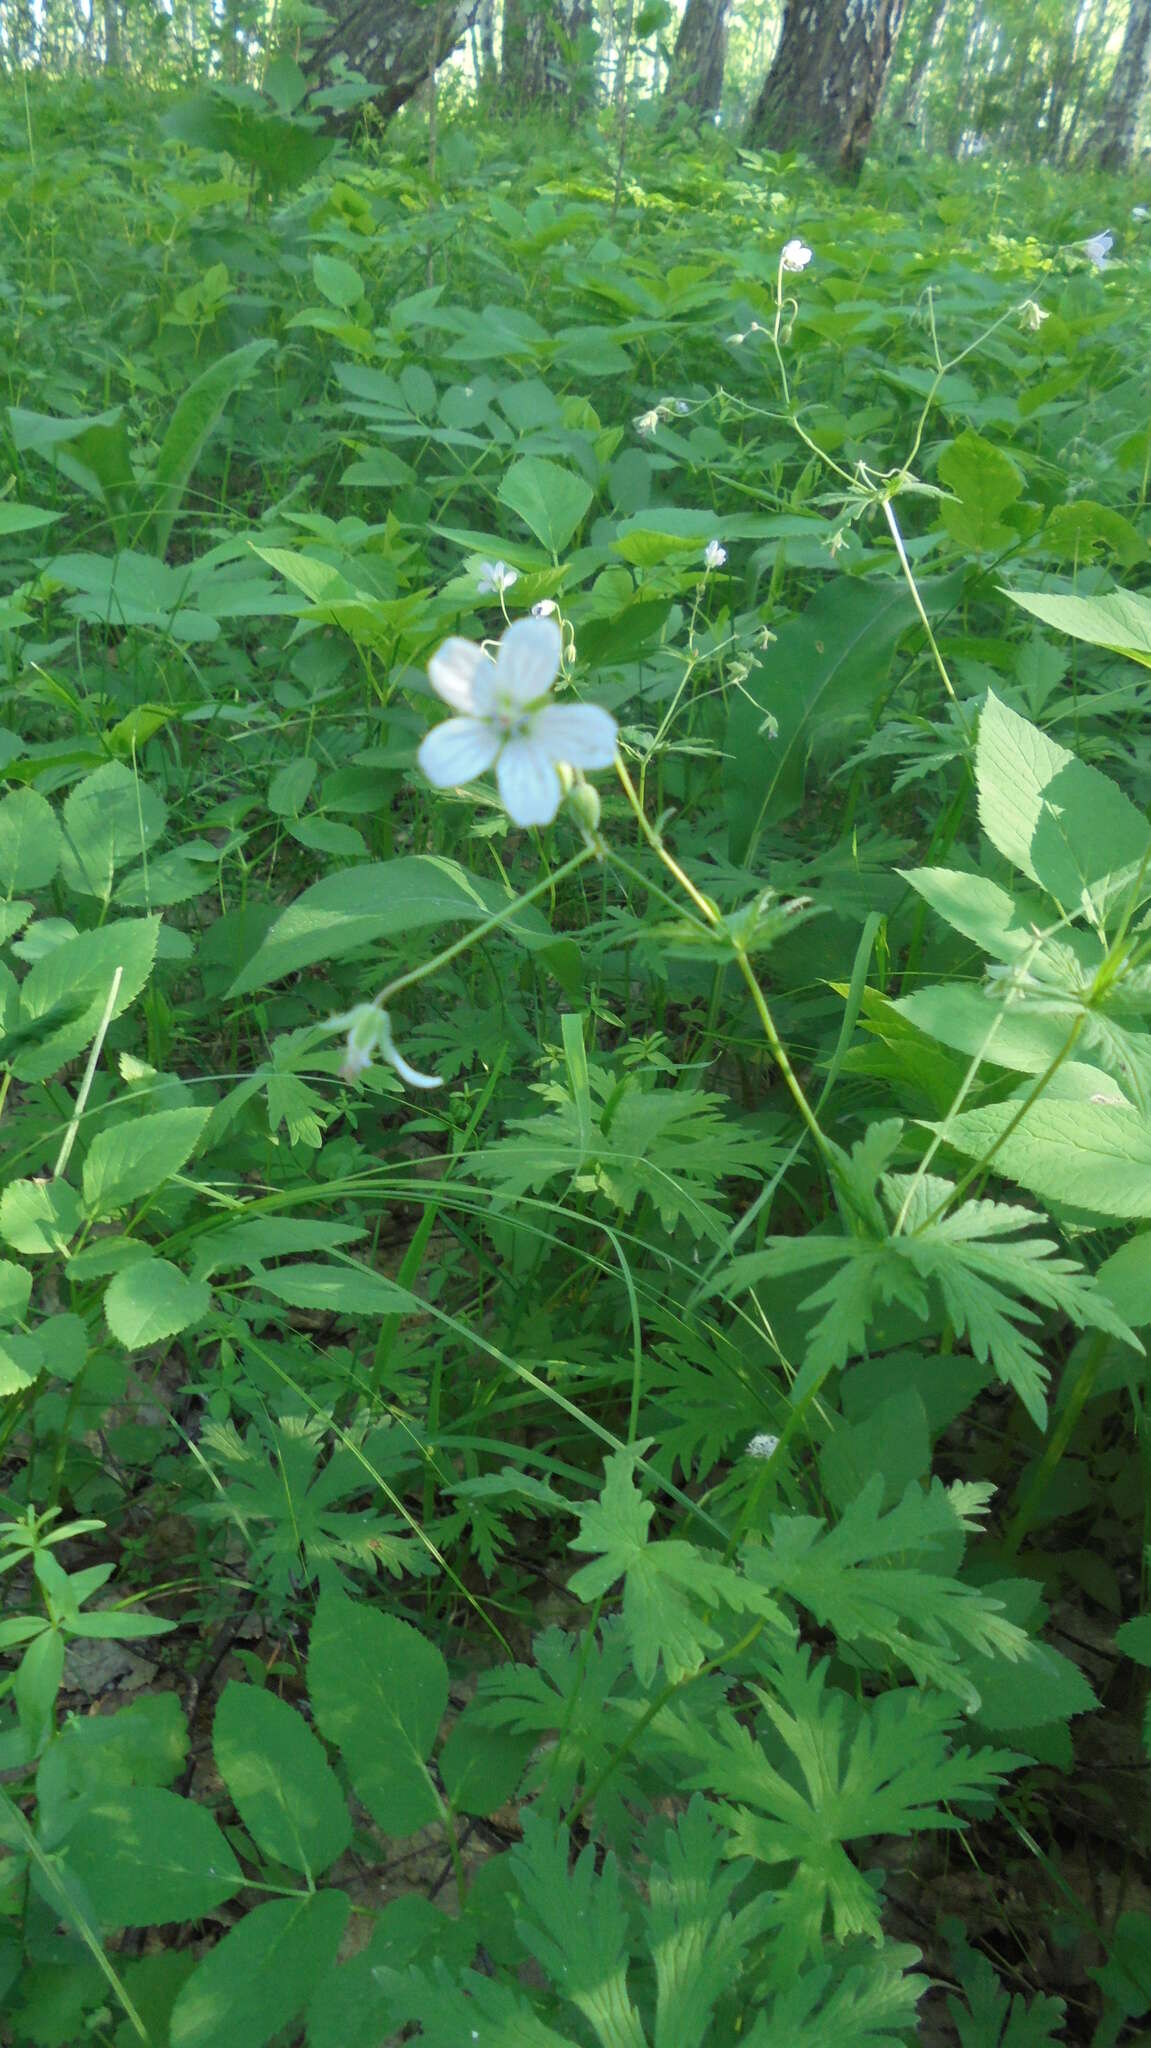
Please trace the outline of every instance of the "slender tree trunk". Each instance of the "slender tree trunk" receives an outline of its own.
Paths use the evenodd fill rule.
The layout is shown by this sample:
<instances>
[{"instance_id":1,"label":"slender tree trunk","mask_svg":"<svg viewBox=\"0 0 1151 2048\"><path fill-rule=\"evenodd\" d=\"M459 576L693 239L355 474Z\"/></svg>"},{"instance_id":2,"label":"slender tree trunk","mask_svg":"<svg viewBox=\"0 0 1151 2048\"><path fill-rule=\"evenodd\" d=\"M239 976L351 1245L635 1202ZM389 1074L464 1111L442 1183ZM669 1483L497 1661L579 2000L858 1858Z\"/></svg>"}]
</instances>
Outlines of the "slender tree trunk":
<instances>
[{"instance_id":1,"label":"slender tree trunk","mask_svg":"<svg viewBox=\"0 0 1151 2048\"><path fill-rule=\"evenodd\" d=\"M679 28L670 65L665 97L668 109L681 102L702 116L718 111L722 100L729 17L731 0L689 0Z\"/></svg>"},{"instance_id":2,"label":"slender tree trunk","mask_svg":"<svg viewBox=\"0 0 1151 2048\"><path fill-rule=\"evenodd\" d=\"M330 82L334 60L341 57L377 89L372 105L384 119L391 116L424 85L427 78L463 41L477 13L479 0L445 0L442 6L420 6L417 0L325 0L331 28L312 48L303 63L311 84Z\"/></svg>"},{"instance_id":3,"label":"slender tree trunk","mask_svg":"<svg viewBox=\"0 0 1151 2048\"><path fill-rule=\"evenodd\" d=\"M116 0L103 0L104 52L104 68L108 71L118 71L122 69L123 61L119 14Z\"/></svg>"},{"instance_id":4,"label":"slender tree trunk","mask_svg":"<svg viewBox=\"0 0 1151 2048\"><path fill-rule=\"evenodd\" d=\"M495 49L495 19L494 0L480 0L477 17L479 53L479 74L485 83L490 83L497 77L497 69Z\"/></svg>"},{"instance_id":5,"label":"slender tree trunk","mask_svg":"<svg viewBox=\"0 0 1151 2048\"><path fill-rule=\"evenodd\" d=\"M1079 40L1087 46L1081 57L1076 49L1077 86L1074 100L1066 117L1058 144L1057 159L1062 168L1069 166L1074 152L1078 127L1090 94L1097 89L1099 61L1106 46L1110 24L1110 11L1106 0L1096 0L1089 36L1085 35Z\"/></svg>"},{"instance_id":6,"label":"slender tree trunk","mask_svg":"<svg viewBox=\"0 0 1151 2048\"><path fill-rule=\"evenodd\" d=\"M748 140L755 146L806 146L821 163L852 183L859 177L904 15L906 0L786 0L779 48L748 123Z\"/></svg>"},{"instance_id":7,"label":"slender tree trunk","mask_svg":"<svg viewBox=\"0 0 1151 2048\"><path fill-rule=\"evenodd\" d=\"M592 23L591 0L504 0L501 76L506 96L516 107L550 97L566 96L571 90L573 70L573 47L580 32Z\"/></svg>"},{"instance_id":8,"label":"slender tree trunk","mask_svg":"<svg viewBox=\"0 0 1151 2048\"><path fill-rule=\"evenodd\" d=\"M1104 102L1100 121L1084 147L1083 158L1093 159L1098 169L1109 172L1125 172L1131 165L1141 109L1151 75L1151 0L1131 0L1124 38Z\"/></svg>"},{"instance_id":9,"label":"slender tree trunk","mask_svg":"<svg viewBox=\"0 0 1151 2048\"><path fill-rule=\"evenodd\" d=\"M930 0L922 19L918 40L910 68L902 84L893 117L897 123L917 124L925 82L942 29L950 0Z\"/></svg>"}]
</instances>

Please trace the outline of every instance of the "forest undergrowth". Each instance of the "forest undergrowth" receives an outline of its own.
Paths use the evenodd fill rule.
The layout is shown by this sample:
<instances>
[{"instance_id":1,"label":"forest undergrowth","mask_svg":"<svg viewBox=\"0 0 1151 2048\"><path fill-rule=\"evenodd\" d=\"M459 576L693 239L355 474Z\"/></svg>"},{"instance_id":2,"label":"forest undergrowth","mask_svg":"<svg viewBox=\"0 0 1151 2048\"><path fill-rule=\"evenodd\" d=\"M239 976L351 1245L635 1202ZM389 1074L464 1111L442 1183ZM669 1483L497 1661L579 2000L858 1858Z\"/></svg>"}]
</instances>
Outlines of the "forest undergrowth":
<instances>
[{"instance_id":1,"label":"forest undergrowth","mask_svg":"<svg viewBox=\"0 0 1151 2048\"><path fill-rule=\"evenodd\" d=\"M385 2048L854 2048L1136 2043L1151 2038L1147 1331L1151 1323L1151 620L1147 349L1151 229L1137 184L931 161L870 165L857 192L826 185L802 159L666 135L506 125L465 116L334 149L299 115L285 59L268 88L160 100L72 83L0 97L0 1435L0 2036L18 2048Z\"/></svg>"}]
</instances>

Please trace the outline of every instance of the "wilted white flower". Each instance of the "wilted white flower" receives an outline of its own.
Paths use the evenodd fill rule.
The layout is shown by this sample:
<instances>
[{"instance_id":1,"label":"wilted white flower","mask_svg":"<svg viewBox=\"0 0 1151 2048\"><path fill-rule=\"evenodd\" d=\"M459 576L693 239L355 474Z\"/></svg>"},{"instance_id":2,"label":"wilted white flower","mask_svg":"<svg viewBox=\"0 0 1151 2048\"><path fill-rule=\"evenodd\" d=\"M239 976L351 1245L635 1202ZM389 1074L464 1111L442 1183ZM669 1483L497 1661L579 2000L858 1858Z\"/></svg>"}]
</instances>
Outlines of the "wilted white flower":
<instances>
[{"instance_id":1,"label":"wilted white flower","mask_svg":"<svg viewBox=\"0 0 1151 2048\"><path fill-rule=\"evenodd\" d=\"M482 562L480 566L480 575L477 585L478 593L482 595L495 593L501 595L512 587L518 580L518 572L500 560L494 563Z\"/></svg>"},{"instance_id":2,"label":"wilted white flower","mask_svg":"<svg viewBox=\"0 0 1151 2048\"><path fill-rule=\"evenodd\" d=\"M364 1003L347 1013L329 1020L327 1029L347 1030L346 1055L340 1069L341 1079L355 1081L377 1056L382 1057L409 1085L424 1089L442 1086L442 1078L423 1074L414 1069L398 1052L392 1036L388 1012L375 1003Z\"/></svg>"},{"instance_id":3,"label":"wilted white flower","mask_svg":"<svg viewBox=\"0 0 1151 2048\"><path fill-rule=\"evenodd\" d=\"M502 637L494 660L477 644L458 637L448 639L428 663L432 688L457 714L428 733L418 752L419 766L435 788L464 785L494 765L501 799L513 822L521 826L547 824L555 817L563 792L556 764L567 763L584 770L609 768L615 757L617 725L601 706L551 703L549 693L560 668L562 637L552 618L525 618L511 625Z\"/></svg>"},{"instance_id":4,"label":"wilted white flower","mask_svg":"<svg viewBox=\"0 0 1151 2048\"><path fill-rule=\"evenodd\" d=\"M1085 241L1082 246L1088 259L1097 269L1101 270L1107 267L1107 260L1114 243L1114 234L1109 231L1104 231Z\"/></svg>"},{"instance_id":5,"label":"wilted white flower","mask_svg":"<svg viewBox=\"0 0 1151 2048\"><path fill-rule=\"evenodd\" d=\"M766 1460L772 1457L778 1448L780 1440L778 1436L768 1433L758 1433L751 1438L746 1447L746 1455L753 1458Z\"/></svg>"},{"instance_id":6,"label":"wilted white flower","mask_svg":"<svg viewBox=\"0 0 1151 2048\"><path fill-rule=\"evenodd\" d=\"M556 602L548 597L537 601L531 608L531 616L539 618L550 617L556 613L558 608Z\"/></svg>"},{"instance_id":7,"label":"wilted white flower","mask_svg":"<svg viewBox=\"0 0 1151 2048\"><path fill-rule=\"evenodd\" d=\"M1142 205L1134 205L1131 210L1131 218L1136 221L1140 222L1151 219L1151 210Z\"/></svg>"},{"instance_id":8,"label":"wilted white flower","mask_svg":"<svg viewBox=\"0 0 1151 2048\"><path fill-rule=\"evenodd\" d=\"M704 551L704 561L706 568L710 571L723 566L727 559L727 552L718 539L713 537L708 543Z\"/></svg>"},{"instance_id":9,"label":"wilted white flower","mask_svg":"<svg viewBox=\"0 0 1151 2048\"><path fill-rule=\"evenodd\" d=\"M781 253L781 265L784 270L793 273L801 272L813 259L813 252L800 238L792 238L785 245Z\"/></svg>"},{"instance_id":10,"label":"wilted white flower","mask_svg":"<svg viewBox=\"0 0 1151 2048\"><path fill-rule=\"evenodd\" d=\"M1044 309L1035 300L1029 299L1022 302L1020 309L1021 324L1025 330L1037 332L1045 320L1050 317L1048 311Z\"/></svg>"},{"instance_id":11,"label":"wilted white flower","mask_svg":"<svg viewBox=\"0 0 1151 2048\"><path fill-rule=\"evenodd\" d=\"M737 332L731 334L726 337L726 343L730 346L739 346L743 344L746 338L746 334L742 332Z\"/></svg>"},{"instance_id":12,"label":"wilted white flower","mask_svg":"<svg viewBox=\"0 0 1151 2048\"><path fill-rule=\"evenodd\" d=\"M634 419L633 424L636 430L642 437L649 438L654 437L659 427L661 416L659 408L653 408Z\"/></svg>"}]
</instances>

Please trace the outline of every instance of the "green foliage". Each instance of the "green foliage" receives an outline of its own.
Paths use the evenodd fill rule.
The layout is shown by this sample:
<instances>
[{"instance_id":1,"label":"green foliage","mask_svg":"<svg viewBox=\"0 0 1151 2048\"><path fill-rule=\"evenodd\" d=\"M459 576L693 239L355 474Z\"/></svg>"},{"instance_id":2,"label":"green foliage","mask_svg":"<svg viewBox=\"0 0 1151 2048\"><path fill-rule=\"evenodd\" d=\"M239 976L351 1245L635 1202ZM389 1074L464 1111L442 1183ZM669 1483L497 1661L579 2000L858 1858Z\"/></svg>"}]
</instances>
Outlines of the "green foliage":
<instances>
[{"instance_id":1,"label":"green foliage","mask_svg":"<svg viewBox=\"0 0 1151 2048\"><path fill-rule=\"evenodd\" d=\"M800 155L739 154L720 133L609 127L572 96L573 129L453 114L442 74L431 163L424 112L335 139L318 120L363 98L354 78L310 90L306 48L264 49L262 24L227 16L195 62L168 21L179 101L73 80L2 90L0 571L0 1769L0 2034L19 2048L144 2041L156 2048L376 2048L385 2039L563 2048L909 2048L934 2001L966 2047L1043 2048L1071 2015L1106 2048L1148 2012L1147 1921L1122 1889L1145 1846L1125 1764L1147 1740L1148 1615L1131 1563L1145 1541L1151 832L1147 822L1145 265L1135 222L1100 273L1081 245L1130 194L984 164L874 164L858 194L825 188ZM491 772L433 791L419 763L432 720L476 716L479 754L533 743L541 706L433 701L428 659L453 636L485 647L536 611L559 621L562 659L549 714L560 760L588 703L616 720L620 770L589 768L547 822L520 824ZM978 126L952 11L937 26L955 71L930 120ZM1094 1885L1072 1849L1090 1812ZM786 241L803 236L811 264L781 272Z\"/></svg>"}]
</instances>

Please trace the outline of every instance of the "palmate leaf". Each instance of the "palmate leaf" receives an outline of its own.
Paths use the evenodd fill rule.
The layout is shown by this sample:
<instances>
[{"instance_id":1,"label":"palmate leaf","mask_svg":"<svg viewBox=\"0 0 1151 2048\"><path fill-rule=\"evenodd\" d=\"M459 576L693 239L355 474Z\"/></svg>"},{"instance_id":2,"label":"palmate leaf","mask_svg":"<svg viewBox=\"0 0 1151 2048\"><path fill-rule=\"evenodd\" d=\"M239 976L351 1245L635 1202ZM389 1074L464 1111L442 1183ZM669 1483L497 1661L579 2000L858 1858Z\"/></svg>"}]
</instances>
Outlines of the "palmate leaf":
<instances>
[{"instance_id":1,"label":"palmate leaf","mask_svg":"<svg viewBox=\"0 0 1151 2048\"><path fill-rule=\"evenodd\" d=\"M827 1964L796 1974L776 1995L769 2015L761 2014L740 2048L837 2048L903 2048L915 2019L917 2002L927 1987L926 1978L909 1974L920 1955L914 1948L888 1943L864 1964L853 1965L837 1982Z\"/></svg>"},{"instance_id":2,"label":"palmate leaf","mask_svg":"<svg viewBox=\"0 0 1151 2048\"><path fill-rule=\"evenodd\" d=\"M547 1082L535 1090L553 1107L540 1117L511 1121L515 1136L505 1138L473 1158L477 1174L514 1198L562 1176L578 1191L601 1193L617 1210L630 1215L646 1195L668 1232L683 1222L693 1236L722 1240L729 1221L714 1199L720 1180L732 1176L757 1177L770 1170L774 1153L761 1134L739 1128L722 1113L724 1098L701 1090L645 1087L637 1074L618 1077L608 1068L591 1066L586 1070L590 1096L581 1102L567 1082Z\"/></svg>"},{"instance_id":3,"label":"palmate leaf","mask_svg":"<svg viewBox=\"0 0 1151 2048\"><path fill-rule=\"evenodd\" d=\"M771 1914L771 1900L763 1894L733 1913L729 1902L744 1873L740 1866L724 1865L728 1840L704 1801L697 1795L673 1826L663 1830L658 1854L647 1877L644 1922L656 1978L655 2048L703 2048L715 2009L743 1976L750 1944L759 1949Z\"/></svg>"},{"instance_id":4,"label":"palmate leaf","mask_svg":"<svg viewBox=\"0 0 1151 2048\"><path fill-rule=\"evenodd\" d=\"M526 1947L593 2029L602 2048L648 2048L643 2026L627 1991L628 1925L617 1858L610 1853L597 1871L597 1848L590 1842L571 1868L569 1831L556 1828L529 1811L523 1815L523 1842L512 1858L523 1905L516 1927Z\"/></svg>"},{"instance_id":5,"label":"palmate leaf","mask_svg":"<svg viewBox=\"0 0 1151 2048\"><path fill-rule=\"evenodd\" d=\"M977 1360L990 1361L999 1377L1016 1390L1038 1428L1046 1427L1045 1387L1049 1374L1037 1342L1024 1327L1041 1321L1031 1303L1065 1314L1076 1326L1100 1328L1143 1348L1091 1275L1044 1237L1019 1237L1036 1223L1035 1213L1020 1206L983 1200L964 1203L947 1214L955 1183L937 1176L912 1177L882 1172L881 1151L891 1152L888 1134L899 1126L881 1125L867 1135L884 1141L873 1149L883 1202L866 1200L864 1146L857 1146L842 1166L843 1184L861 1228L858 1235L771 1239L762 1251L733 1260L716 1286L729 1297L767 1278L833 1265L837 1270L805 1300L805 1309L820 1311L792 1397L797 1400L818 1386L826 1375L865 1351L870 1324L884 1305L900 1302L927 1325L930 1315L930 1288L935 1288L953 1333L967 1339ZM880 1235L884 1211L900 1228Z\"/></svg>"},{"instance_id":6,"label":"palmate leaf","mask_svg":"<svg viewBox=\"0 0 1151 2048\"><path fill-rule=\"evenodd\" d=\"M583 1600L597 1600L624 1578L623 1618L641 1685L650 1685L661 1662L671 1682L697 1670L725 1639L712 1618L717 1607L761 1616L785 1631L789 1626L767 1590L718 1558L679 1538L648 1542L648 1529L654 1510L634 1485L635 1457L621 1450L605 1462L605 1482L600 1500L578 1509L582 1527L571 1548L599 1553L594 1562L582 1567L570 1578L570 1590Z\"/></svg>"},{"instance_id":7,"label":"palmate leaf","mask_svg":"<svg viewBox=\"0 0 1151 2048\"><path fill-rule=\"evenodd\" d=\"M491 2044L491 2048L578 2048L571 2035L559 2033L537 2015L524 1994L491 1977L470 1971L455 1983L441 1963L431 1975L417 1968L403 1973L381 1966L372 1973L388 2005L389 2018L396 2026L418 2023L420 2048L461 2048L467 2043ZM643 2048L642 2036L638 2037L638 2048Z\"/></svg>"},{"instance_id":8,"label":"palmate leaf","mask_svg":"<svg viewBox=\"0 0 1151 2048\"><path fill-rule=\"evenodd\" d=\"M829 1914L835 1939L882 1937L878 1902L872 1885L853 1865L843 1844L871 1836L961 1827L949 1808L954 1802L992 1792L1020 1759L1010 1752L954 1750L950 1738L958 1718L953 1704L917 1690L889 1692L871 1701L829 1689L826 1663L814 1665L805 1646L760 1637L753 1652L761 1681L753 1690L761 1711L754 1729L727 1707L706 1725L686 1701L665 1708L663 1737L676 1736L687 1789L706 1788L718 1797L732 1836L730 1851L770 1865L795 1863L795 1873L774 1897L781 1966L796 1967L821 1949Z\"/></svg>"},{"instance_id":9,"label":"palmate leaf","mask_svg":"<svg viewBox=\"0 0 1151 2048\"><path fill-rule=\"evenodd\" d=\"M914 1483L891 1511L882 1514L883 1477L877 1472L833 1529L811 1516L775 1516L771 1545L746 1552L747 1574L769 1590L795 1600L844 1641L880 1644L919 1680L958 1695L969 1710L977 1709L981 1696L960 1662L962 1648L1015 1661L1042 1656L1025 1631L1007 1619L1001 1602L981 1589L967 1586L941 1568L960 1559L966 1529L976 1526L971 1503L934 1481L927 1493ZM988 1490L981 1489L980 1507L985 1506Z\"/></svg>"}]
</instances>

